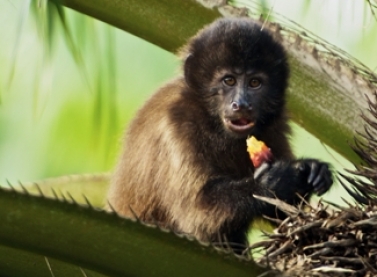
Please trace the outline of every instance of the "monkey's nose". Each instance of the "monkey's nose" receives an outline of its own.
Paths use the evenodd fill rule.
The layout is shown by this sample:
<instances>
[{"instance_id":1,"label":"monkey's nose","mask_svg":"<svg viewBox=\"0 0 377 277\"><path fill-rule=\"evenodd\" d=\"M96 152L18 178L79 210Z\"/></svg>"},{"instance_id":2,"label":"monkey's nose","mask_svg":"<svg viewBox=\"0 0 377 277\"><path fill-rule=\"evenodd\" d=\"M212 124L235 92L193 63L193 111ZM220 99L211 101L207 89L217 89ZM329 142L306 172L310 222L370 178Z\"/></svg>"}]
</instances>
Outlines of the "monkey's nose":
<instances>
[{"instance_id":1,"label":"monkey's nose","mask_svg":"<svg viewBox=\"0 0 377 277\"><path fill-rule=\"evenodd\" d=\"M252 110L252 108L251 104L247 103L239 103L234 101L234 102L231 103L231 107L233 111L240 111L238 110L242 109Z\"/></svg>"},{"instance_id":2,"label":"monkey's nose","mask_svg":"<svg viewBox=\"0 0 377 277\"><path fill-rule=\"evenodd\" d=\"M238 103L234 102L231 103L232 110L236 111L239 110L239 106Z\"/></svg>"}]
</instances>

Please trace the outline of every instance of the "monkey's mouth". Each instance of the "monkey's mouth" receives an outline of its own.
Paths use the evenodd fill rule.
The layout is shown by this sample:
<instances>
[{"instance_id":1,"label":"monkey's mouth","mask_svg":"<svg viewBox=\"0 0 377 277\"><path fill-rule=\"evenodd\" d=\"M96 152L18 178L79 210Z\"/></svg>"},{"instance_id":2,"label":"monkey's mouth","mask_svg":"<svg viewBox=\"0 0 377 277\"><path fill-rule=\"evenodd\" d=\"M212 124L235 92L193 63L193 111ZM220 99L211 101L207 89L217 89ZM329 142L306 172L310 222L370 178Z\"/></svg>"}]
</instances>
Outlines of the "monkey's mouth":
<instances>
[{"instance_id":1,"label":"monkey's mouth","mask_svg":"<svg viewBox=\"0 0 377 277\"><path fill-rule=\"evenodd\" d=\"M254 126L255 122L247 118L243 118L231 119L227 118L224 120L227 127L232 131L238 133L244 133L247 131L248 131Z\"/></svg>"}]
</instances>

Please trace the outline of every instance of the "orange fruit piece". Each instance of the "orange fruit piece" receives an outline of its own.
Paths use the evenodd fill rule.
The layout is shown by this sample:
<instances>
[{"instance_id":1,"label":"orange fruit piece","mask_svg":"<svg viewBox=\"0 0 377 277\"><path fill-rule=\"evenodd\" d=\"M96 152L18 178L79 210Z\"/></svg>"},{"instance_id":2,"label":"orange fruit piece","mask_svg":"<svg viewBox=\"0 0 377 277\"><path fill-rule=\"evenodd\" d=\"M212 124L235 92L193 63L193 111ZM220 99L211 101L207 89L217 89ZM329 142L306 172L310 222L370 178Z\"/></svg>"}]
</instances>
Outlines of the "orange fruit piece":
<instances>
[{"instance_id":1,"label":"orange fruit piece","mask_svg":"<svg viewBox=\"0 0 377 277\"><path fill-rule=\"evenodd\" d=\"M253 135L246 140L247 146L247 150L249 154L251 160L255 168L257 168L263 163L269 161L271 161L273 156L271 150L266 145L263 141L261 141L257 140Z\"/></svg>"}]
</instances>

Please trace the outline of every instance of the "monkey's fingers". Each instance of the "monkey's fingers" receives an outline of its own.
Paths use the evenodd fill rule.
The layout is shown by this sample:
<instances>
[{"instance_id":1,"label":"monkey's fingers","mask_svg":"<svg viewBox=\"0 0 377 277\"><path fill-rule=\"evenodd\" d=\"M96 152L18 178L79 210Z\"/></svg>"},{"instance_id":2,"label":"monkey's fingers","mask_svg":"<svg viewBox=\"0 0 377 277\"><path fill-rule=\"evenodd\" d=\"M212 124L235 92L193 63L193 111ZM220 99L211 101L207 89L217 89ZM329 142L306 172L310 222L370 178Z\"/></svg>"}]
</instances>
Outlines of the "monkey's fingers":
<instances>
[{"instance_id":1,"label":"monkey's fingers","mask_svg":"<svg viewBox=\"0 0 377 277\"><path fill-rule=\"evenodd\" d=\"M316 161L310 161L307 165L309 166L310 172L309 176L308 177L307 182L314 185L314 184L315 179L319 176L320 167L318 162Z\"/></svg>"},{"instance_id":2,"label":"monkey's fingers","mask_svg":"<svg viewBox=\"0 0 377 277\"><path fill-rule=\"evenodd\" d=\"M328 190L331 186L333 182L332 176L331 172L326 164L322 164L320 167L318 174L318 175L313 182L313 187L316 194L320 196L327 192Z\"/></svg>"}]
</instances>

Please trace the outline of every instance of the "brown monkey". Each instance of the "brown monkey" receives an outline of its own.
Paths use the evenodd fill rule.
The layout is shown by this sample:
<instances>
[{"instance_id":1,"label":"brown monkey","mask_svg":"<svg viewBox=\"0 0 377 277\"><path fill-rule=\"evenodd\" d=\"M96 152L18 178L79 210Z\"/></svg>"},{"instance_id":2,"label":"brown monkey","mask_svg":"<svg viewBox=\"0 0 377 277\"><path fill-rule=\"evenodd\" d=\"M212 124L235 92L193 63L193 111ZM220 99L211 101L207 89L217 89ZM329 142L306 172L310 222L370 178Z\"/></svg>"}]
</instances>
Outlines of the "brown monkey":
<instances>
[{"instance_id":1,"label":"brown monkey","mask_svg":"<svg viewBox=\"0 0 377 277\"><path fill-rule=\"evenodd\" d=\"M294 159L287 137L289 133L285 107L285 93L289 73L285 51L257 22L245 19L220 19L205 28L190 40L181 53L184 57L183 76L177 78L158 90L139 111L129 127L124 142L124 149L112 181L108 197L109 204L120 214L127 217L137 217L146 222L152 222L179 232L194 236L200 240L215 242L223 238L236 250L238 245L245 248L247 227L254 218L262 215L275 216L277 208L253 198L253 194L279 198L295 205L299 200L296 193L310 197L313 191L320 195L330 189L332 178L328 164L312 159ZM254 179L254 169L246 151L246 139L250 134L267 143L276 158Z\"/></svg>"}]
</instances>

